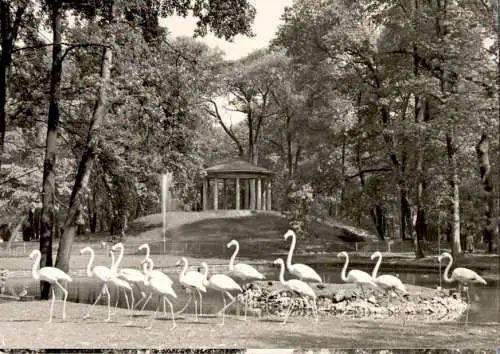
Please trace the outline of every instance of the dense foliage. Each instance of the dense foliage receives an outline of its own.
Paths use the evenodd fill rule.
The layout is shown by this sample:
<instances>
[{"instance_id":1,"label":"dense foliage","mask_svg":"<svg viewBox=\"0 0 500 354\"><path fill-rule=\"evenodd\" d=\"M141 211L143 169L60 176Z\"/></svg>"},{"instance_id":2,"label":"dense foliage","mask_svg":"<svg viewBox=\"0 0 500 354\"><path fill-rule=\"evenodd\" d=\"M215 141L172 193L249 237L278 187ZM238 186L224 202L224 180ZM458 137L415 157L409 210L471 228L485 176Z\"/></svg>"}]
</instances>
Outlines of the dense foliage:
<instances>
[{"instance_id":1,"label":"dense foliage","mask_svg":"<svg viewBox=\"0 0 500 354\"><path fill-rule=\"evenodd\" d=\"M47 38L54 22L52 1L41 7L34 1L2 1L2 35L2 79L7 83L0 109L5 125L5 139L1 130L0 210L5 222L20 223L21 219L6 216L23 215L32 202L42 203L41 193L47 161L47 115L50 103L57 101L58 115L54 198L60 225L120 234L131 219L160 210L159 174L170 170L174 175L173 195L182 207L192 211L199 206L199 185L204 165L239 156L277 172L273 190L273 209L292 210L291 216L303 226L311 215L338 218L373 230L381 239L398 238L414 240L416 256L424 256L426 243L441 237L453 242L453 253L459 254L472 243L495 247L497 183L499 177L497 51L494 1L388 0L298 0L286 9L273 44L236 61L224 61L221 53L192 38L172 38L158 23L159 16L192 14L199 19L196 36L212 31L226 40L239 33L250 35L255 9L244 0L218 1L130 1L60 2L62 59L60 93L53 84L54 41ZM243 121L230 125L223 118L220 97L229 97L228 108L243 115ZM109 80L103 75L109 66Z\"/></svg>"}]
</instances>

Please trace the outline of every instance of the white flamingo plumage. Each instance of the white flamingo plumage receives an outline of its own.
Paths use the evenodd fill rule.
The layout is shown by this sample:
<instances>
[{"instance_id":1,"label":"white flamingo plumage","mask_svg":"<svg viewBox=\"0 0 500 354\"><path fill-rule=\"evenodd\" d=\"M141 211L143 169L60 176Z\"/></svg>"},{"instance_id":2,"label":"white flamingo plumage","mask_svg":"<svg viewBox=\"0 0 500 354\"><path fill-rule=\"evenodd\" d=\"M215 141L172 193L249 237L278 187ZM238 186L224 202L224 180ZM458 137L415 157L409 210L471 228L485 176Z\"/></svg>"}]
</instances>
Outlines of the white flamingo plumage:
<instances>
[{"instance_id":1,"label":"white flamingo plumage","mask_svg":"<svg viewBox=\"0 0 500 354\"><path fill-rule=\"evenodd\" d=\"M136 306L146 298L146 294L142 290L140 286L144 284L144 273L140 270L132 268L123 268L119 269L119 265L120 265L123 258L124 252L124 244L120 242L111 247L111 251L121 250L114 264L112 269L117 277L126 281L131 285L133 285L137 287L142 296L142 297L136 304ZM134 300L132 298L132 308L135 308L134 304ZM115 309L116 309L118 302L118 297L115 305ZM133 296L133 289L132 294Z\"/></svg>"},{"instance_id":2,"label":"white flamingo plumage","mask_svg":"<svg viewBox=\"0 0 500 354\"><path fill-rule=\"evenodd\" d=\"M110 283L114 276L112 270L105 266L96 266L92 267L95 256L94 250L90 247L86 247L80 250L80 254L90 253L90 257L87 266L87 277L95 277L99 279L103 284L99 295L93 304L89 308L87 314L83 317L85 318L89 317L90 311L96 304L99 301L103 294L106 294L107 298L108 306L108 316L106 321L110 321L111 319L110 293L107 284Z\"/></svg>"},{"instance_id":3,"label":"white flamingo plumage","mask_svg":"<svg viewBox=\"0 0 500 354\"><path fill-rule=\"evenodd\" d=\"M199 296L200 300L200 306L202 303L202 296L201 292L206 292L207 290L204 284L204 276L200 273L195 271L191 271L187 272L188 262L186 258L182 256L181 260L177 261L178 267L183 262L183 267L180 273L179 277L179 281L186 289L189 295L188 301L183 309L185 309L189 303L193 300L192 290L196 290ZM195 305L195 319L198 320L198 308L197 301L198 300L194 299Z\"/></svg>"},{"instance_id":4,"label":"white flamingo plumage","mask_svg":"<svg viewBox=\"0 0 500 354\"><path fill-rule=\"evenodd\" d=\"M149 271L152 275L156 274L164 278L164 280L172 285L173 283L172 279L167 275L161 271L153 269L154 267L154 263L151 257L150 256L150 248L148 243L144 243L139 246L137 250L141 250L145 249L146 253L145 257L141 262L141 264L144 264L144 262L149 262L149 267L150 267ZM142 312L151 298L152 297L152 293L150 292L141 308L139 312ZM151 262L148 261L151 260Z\"/></svg>"},{"instance_id":5,"label":"white flamingo plumage","mask_svg":"<svg viewBox=\"0 0 500 354\"><path fill-rule=\"evenodd\" d=\"M156 279L160 279L162 283L168 284L168 285L172 287L173 282L172 281L166 274L160 271L153 271L154 263L152 259L148 257L149 258L146 258L141 261L141 265L143 266L143 277L146 276L154 277ZM149 291L149 294L146 299L141 309L141 312L149 302L152 297L153 293L153 292ZM150 286L148 290L151 290ZM165 314L166 316L166 311Z\"/></svg>"},{"instance_id":6,"label":"white flamingo plumage","mask_svg":"<svg viewBox=\"0 0 500 354\"><path fill-rule=\"evenodd\" d=\"M240 263L234 264L237 255L239 251L239 242L236 240L231 240L227 245L227 249L235 245L235 249L230 259L229 266L230 275L242 280L243 284L245 285L253 281L265 279L265 276L256 269L249 265L244 263ZM244 318L246 321L247 317L248 297L245 296L245 301Z\"/></svg>"},{"instance_id":7,"label":"white flamingo plumage","mask_svg":"<svg viewBox=\"0 0 500 354\"><path fill-rule=\"evenodd\" d=\"M377 277L377 273L382 261L382 256L381 252L377 251L371 255L371 260L378 257L378 260L374 268L372 273L372 277L373 281L377 284L377 286L384 290L386 293L391 290L399 296L398 291L404 294L408 294L406 288L400 279L392 275L385 274Z\"/></svg>"},{"instance_id":8,"label":"white flamingo plumage","mask_svg":"<svg viewBox=\"0 0 500 354\"><path fill-rule=\"evenodd\" d=\"M313 301L313 312L316 322L318 321L318 317L316 303L316 295L311 287L306 283L300 280L296 279L292 279L285 281L284 277L285 269L285 265L283 259L279 258L272 263L280 265L279 281L285 287L301 297L310 297ZM283 323L287 323L286 322L297 299L294 299L291 303L288 309Z\"/></svg>"},{"instance_id":9,"label":"white flamingo plumage","mask_svg":"<svg viewBox=\"0 0 500 354\"><path fill-rule=\"evenodd\" d=\"M163 309L166 316L166 306L165 302L168 302L171 311L172 321L172 329L176 327L175 319L173 310L173 306L171 302L167 296L169 295L176 299L178 297L172 287L171 283L166 280L168 280L165 274L154 274L150 271L152 267L152 261L149 257L147 260L143 261L144 273L144 283L146 287L150 288L152 292L156 292L159 296L159 301L156 308L152 318L153 322L159 309L161 300L163 299Z\"/></svg>"},{"instance_id":10,"label":"white flamingo plumage","mask_svg":"<svg viewBox=\"0 0 500 354\"><path fill-rule=\"evenodd\" d=\"M292 255L294 251L296 243L296 233L292 230L288 230L283 237L286 241L289 237L293 237L287 258L286 263L287 268L289 272L301 280L307 282L315 282L322 283L322 280L318 273L312 268L304 264L297 263L292 265L291 260L292 262Z\"/></svg>"},{"instance_id":11,"label":"white flamingo plumage","mask_svg":"<svg viewBox=\"0 0 500 354\"><path fill-rule=\"evenodd\" d=\"M115 266L115 263L114 252L110 250L110 254L112 261L110 269L111 269L113 276L110 282L116 286L118 291L117 292L117 304L118 302L120 293L120 289L123 289L127 305L127 309L131 311L129 316L133 315L132 311L133 311L134 300L133 289L131 285L126 281L117 277ZM128 289L131 293L132 304L130 305L126 291ZM116 310L116 305L115 307L115 312Z\"/></svg>"},{"instance_id":12,"label":"white flamingo plumage","mask_svg":"<svg viewBox=\"0 0 500 354\"><path fill-rule=\"evenodd\" d=\"M222 313L222 321L219 325L224 325L225 317L225 310L234 303L237 299L230 292L241 292L243 291L239 284L235 282L232 278L224 274L213 274L208 280L208 267L207 263L203 262L201 264L204 269L204 273L202 273L204 277L204 283L207 288L217 291L221 292L223 300L224 306L218 313ZM226 302L226 294L230 299L231 301L228 305Z\"/></svg>"},{"instance_id":13,"label":"white flamingo plumage","mask_svg":"<svg viewBox=\"0 0 500 354\"><path fill-rule=\"evenodd\" d=\"M348 282L355 283L360 287L366 299L366 294L364 293L363 284L368 284L373 286L377 289L377 284L373 280L370 274L360 270L354 269L350 271L346 277L346 272L349 261L349 257L347 252L343 251L338 253L337 257L345 257L346 260L341 273L341 278L344 282Z\"/></svg>"},{"instance_id":14,"label":"white flamingo plumage","mask_svg":"<svg viewBox=\"0 0 500 354\"><path fill-rule=\"evenodd\" d=\"M146 249L146 254L144 259L142 260L144 261L148 261L146 260L151 259L150 254L150 249L149 244L145 243L141 245L140 245L138 249L139 250ZM173 281L169 276L162 272L163 271L153 269L154 265L154 263L151 263L151 267L150 272L153 274L160 273L166 276L165 281L170 282L168 283L173 284Z\"/></svg>"},{"instance_id":15,"label":"white flamingo plumage","mask_svg":"<svg viewBox=\"0 0 500 354\"><path fill-rule=\"evenodd\" d=\"M62 290L64 294L63 309L63 313L62 315L63 321L66 317L66 304L67 300L68 292L60 283L60 281L66 281L71 282L72 278L67 274L61 270L57 268L53 267L43 267L39 269L40 264L41 254L39 250L33 250L28 257L32 259L35 258L32 268L32 275L35 280L39 280L48 282L51 284L52 298L50 310L49 315L49 320L46 322L51 324L52 320L53 311L55 300L55 295L54 284L58 286Z\"/></svg>"},{"instance_id":16,"label":"white flamingo plumage","mask_svg":"<svg viewBox=\"0 0 500 354\"><path fill-rule=\"evenodd\" d=\"M460 286L464 286L466 290L468 299L470 303L470 299L468 289L468 285L479 284L487 285L487 283L484 279L471 269L460 267L455 268L452 273L450 278L449 273L453 260L452 256L447 252L443 252L438 258L439 262L441 262L443 258L448 258L449 262L444 271L444 280L449 283L451 283L455 281L459 283Z\"/></svg>"}]
</instances>

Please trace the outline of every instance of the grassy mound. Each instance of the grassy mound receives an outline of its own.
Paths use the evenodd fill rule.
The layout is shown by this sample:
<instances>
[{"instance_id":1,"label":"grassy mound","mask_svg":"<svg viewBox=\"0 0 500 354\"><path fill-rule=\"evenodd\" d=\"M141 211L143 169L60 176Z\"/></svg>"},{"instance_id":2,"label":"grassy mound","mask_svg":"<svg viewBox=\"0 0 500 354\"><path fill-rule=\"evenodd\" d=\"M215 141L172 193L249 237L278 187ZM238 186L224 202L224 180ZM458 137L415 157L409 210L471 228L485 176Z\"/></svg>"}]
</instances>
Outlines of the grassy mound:
<instances>
[{"instance_id":1,"label":"grassy mound","mask_svg":"<svg viewBox=\"0 0 500 354\"><path fill-rule=\"evenodd\" d=\"M226 210L222 211L190 212L167 212L167 238L173 246L184 247L187 254L201 257L220 256L222 250L227 242L234 238L238 240L241 246L240 253L241 257L256 258L262 258L262 254L273 254L286 252L290 244L283 241L283 235L290 228L288 220L279 212L239 210ZM355 246L347 244L360 240L360 230L339 223L335 224L331 221L325 223L318 221L312 221L310 225L311 236L308 241L301 249L305 252L334 252L340 248L349 250ZM136 220L131 224L128 235L131 242L149 241L152 254L160 254L163 248L163 223L162 214L154 214ZM366 232L362 239L374 239ZM193 248L179 243L190 243L195 244ZM178 250L173 248L173 252Z\"/></svg>"}]
</instances>

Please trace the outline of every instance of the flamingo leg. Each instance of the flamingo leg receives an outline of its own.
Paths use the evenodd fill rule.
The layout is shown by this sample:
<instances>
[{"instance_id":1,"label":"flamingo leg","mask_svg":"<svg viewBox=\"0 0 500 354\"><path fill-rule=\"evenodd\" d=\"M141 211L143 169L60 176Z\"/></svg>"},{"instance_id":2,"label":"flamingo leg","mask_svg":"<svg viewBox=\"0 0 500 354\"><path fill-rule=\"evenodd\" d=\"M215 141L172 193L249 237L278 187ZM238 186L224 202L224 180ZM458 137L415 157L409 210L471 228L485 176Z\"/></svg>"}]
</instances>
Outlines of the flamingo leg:
<instances>
[{"instance_id":1,"label":"flamingo leg","mask_svg":"<svg viewBox=\"0 0 500 354\"><path fill-rule=\"evenodd\" d=\"M139 312L142 312L152 297L152 293L150 292Z\"/></svg>"},{"instance_id":2,"label":"flamingo leg","mask_svg":"<svg viewBox=\"0 0 500 354\"><path fill-rule=\"evenodd\" d=\"M138 288L141 293L141 299L138 301L137 302L134 307L134 310L138 307L140 303L146 299L146 297L147 297L145 292L141 291L139 287Z\"/></svg>"},{"instance_id":3,"label":"flamingo leg","mask_svg":"<svg viewBox=\"0 0 500 354\"><path fill-rule=\"evenodd\" d=\"M134 295L133 288L132 286L130 290L131 294L131 305L129 309L130 311L130 315L131 319L133 317L134 303Z\"/></svg>"},{"instance_id":4,"label":"flamingo leg","mask_svg":"<svg viewBox=\"0 0 500 354\"><path fill-rule=\"evenodd\" d=\"M116 301L115 305L113 315L116 313L118 304L119 303L120 295L120 288L117 286L116 285L117 293Z\"/></svg>"},{"instance_id":5,"label":"flamingo leg","mask_svg":"<svg viewBox=\"0 0 500 354\"><path fill-rule=\"evenodd\" d=\"M224 306L222 310L221 309L222 313L222 322L218 324L220 325L218 326L223 326L225 321L225 315L226 303L225 294L226 293L222 292L222 295Z\"/></svg>"},{"instance_id":6,"label":"flamingo leg","mask_svg":"<svg viewBox=\"0 0 500 354\"><path fill-rule=\"evenodd\" d=\"M248 294L246 290L248 289L245 289L245 293L244 296L245 300L244 309L244 321L248 320L247 319L248 300Z\"/></svg>"},{"instance_id":7,"label":"flamingo leg","mask_svg":"<svg viewBox=\"0 0 500 354\"><path fill-rule=\"evenodd\" d=\"M466 313L465 326L469 325L468 324L468 320L470 305L471 304L469 292L469 287L467 286L464 288L466 289L467 299L467 309Z\"/></svg>"},{"instance_id":8,"label":"flamingo leg","mask_svg":"<svg viewBox=\"0 0 500 354\"><path fill-rule=\"evenodd\" d=\"M359 284L362 291L363 295L365 299L367 298L365 293L364 290L363 286L361 283Z\"/></svg>"},{"instance_id":9,"label":"flamingo leg","mask_svg":"<svg viewBox=\"0 0 500 354\"><path fill-rule=\"evenodd\" d=\"M165 302L169 302L168 303L170 307L172 319L172 325L171 329L175 328L176 326L172 303L169 301L167 296L166 295L163 297L164 301L164 308L165 306Z\"/></svg>"},{"instance_id":10,"label":"flamingo leg","mask_svg":"<svg viewBox=\"0 0 500 354\"><path fill-rule=\"evenodd\" d=\"M405 305L403 309L403 316L404 314L403 321L403 326L405 326L407 318L407 315L406 310L408 305L408 301L404 300L397 290L395 289L393 289L393 292L399 297L401 301L405 303Z\"/></svg>"},{"instance_id":11,"label":"flamingo leg","mask_svg":"<svg viewBox=\"0 0 500 354\"><path fill-rule=\"evenodd\" d=\"M234 297L228 292L226 292L226 293L231 300L227 305L225 301L224 303L224 307L221 310L216 313L219 314L222 312L225 312L226 309L230 307L230 306L234 304L234 302L238 299Z\"/></svg>"},{"instance_id":12,"label":"flamingo leg","mask_svg":"<svg viewBox=\"0 0 500 354\"><path fill-rule=\"evenodd\" d=\"M287 313L284 319L283 324L285 324L287 320L291 313L291 311L293 308L297 300L296 297L291 303L287 311Z\"/></svg>"},{"instance_id":13,"label":"flamingo leg","mask_svg":"<svg viewBox=\"0 0 500 354\"><path fill-rule=\"evenodd\" d=\"M203 304L202 295L199 289L197 289L198 294L200 299L200 315L201 317L203 313L202 312L202 306Z\"/></svg>"},{"instance_id":14,"label":"flamingo leg","mask_svg":"<svg viewBox=\"0 0 500 354\"><path fill-rule=\"evenodd\" d=\"M111 312L110 299L110 295L108 287L107 287L105 283L105 290L107 295L108 311L108 318L104 321L109 322L111 319Z\"/></svg>"},{"instance_id":15,"label":"flamingo leg","mask_svg":"<svg viewBox=\"0 0 500 354\"><path fill-rule=\"evenodd\" d=\"M190 303L191 303L192 299L192 295L189 291L188 293L189 297L188 300L182 309L177 312L177 314L180 314L184 312L187 308Z\"/></svg>"},{"instance_id":16,"label":"flamingo leg","mask_svg":"<svg viewBox=\"0 0 500 354\"><path fill-rule=\"evenodd\" d=\"M106 294L106 290L105 292L106 287L106 283L104 283L98 296L93 304L89 306L89 308L87 314L83 317L84 319L89 317L90 316L90 312L100 299L104 293L105 294Z\"/></svg>"},{"instance_id":17,"label":"flamingo leg","mask_svg":"<svg viewBox=\"0 0 500 354\"><path fill-rule=\"evenodd\" d=\"M64 295L63 308L63 312L62 316L63 320L66 318L66 306L68 294L68 292L60 283L56 281L55 284L63 291Z\"/></svg>"},{"instance_id":18,"label":"flamingo leg","mask_svg":"<svg viewBox=\"0 0 500 354\"><path fill-rule=\"evenodd\" d=\"M312 298L312 305L313 315L315 318L315 322L318 322L319 318L318 319L318 314L316 300L315 298Z\"/></svg>"},{"instance_id":19,"label":"flamingo leg","mask_svg":"<svg viewBox=\"0 0 500 354\"><path fill-rule=\"evenodd\" d=\"M198 321L199 321L198 314L198 303L195 296L193 298L195 305L195 320Z\"/></svg>"},{"instance_id":20,"label":"flamingo leg","mask_svg":"<svg viewBox=\"0 0 500 354\"><path fill-rule=\"evenodd\" d=\"M52 298L50 310L49 315L49 321L48 319L47 323L51 323L52 321L53 310L55 301L55 293L53 285L51 288L52 294Z\"/></svg>"},{"instance_id":21,"label":"flamingo leg","mask_svg":"<svg viewBox=\"0 0 500 354\"><path fill-rule=\"evenodd\" d=\"M155 318L156 318L156 315L160 307L161 294L159 297L159 301L158 302L154 313L153 314L152 319L150 324L151 325L147 327L147 329L151 329Z\"/></svg>"},{"instance_id":22,"label":"flamingo leg","mask_svg":"<svg viewBox=\"0 0 500 354\"><path fill-rule=\"evenodd\" d=\"M165 300L166 296L167 295L162 295L159 300L163 300L163 312L165 317L167 317L166 306Z\"/></svg>"}]
</instances>

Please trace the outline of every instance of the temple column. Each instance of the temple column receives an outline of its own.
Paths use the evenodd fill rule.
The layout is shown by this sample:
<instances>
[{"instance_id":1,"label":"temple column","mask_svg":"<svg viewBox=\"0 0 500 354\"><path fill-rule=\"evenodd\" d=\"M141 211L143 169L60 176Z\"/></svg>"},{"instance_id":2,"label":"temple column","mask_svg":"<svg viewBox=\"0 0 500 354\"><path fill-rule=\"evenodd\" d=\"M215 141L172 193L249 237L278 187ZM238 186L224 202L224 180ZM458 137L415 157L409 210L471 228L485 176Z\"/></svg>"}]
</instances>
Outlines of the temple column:
<instances>
[{"instance_id":1,"label":"temple column","mask_svg":"<svg viewBox=\"0 0 500 354\"><path fill-rule=\"evenodd\" d=\"M238 210L240 209L240 179L237 177L235 180L235 190L236 194L235 209Z\"/></svg>"},{"instance_id":2,"label":"temple column","mask_svg":"<svg viewBox=\"0 0 500 354\"><path fill-rule=\"evenodd\" d=\"M249 179L245 178L247 179L244 179L244 205L243 209L249 209L250 188Z\"/></svg>"},{"instance_id":3,"label":"temple column","mask_svg":"<svg viewBox=\"0 0 500 354\"><path fill-rule=\"evenodd\" d=\"M264 184L262 194L261 210L266 210L267 208L267 185L264 180Z\"/></svg>"},{"instance_id":4,"label":"temple column","mask_svg":"<svg viewBox=\"0 0 500 354\"><path fill-rule=\"evenodd\" d=\"M218 178L214 178L214 183L213 194L214 192L213 199L213 204L214 210L218 210Z\"/></svg>"},{"instance_id":5,"label":"temple column","mask_svg":"<svg viewBox=\"0 0 500 354\"><path fill-rule=\"evenodd\" d=\"M251 209L251 210L255 209L256 196L255 183L255 179L250 179L249 181L250 189L249 187L250 198L250 202L249 209Z\"/></svg>"},{"instance_id":6,"label":"temple column","mask_svg":"<svg viewBox=\"0 0 500 354\"><path fill-rule=\"evenodd\" d=\"M262 205L262 194L261 181L261 177L257 178L256 198L256 209L259 210L261 209Z\"/></svg>"},{"instance_id":7,"label":"temple column","mask_svg":"<svg viewBox=\"0 0 500 354\"><path fill-rule=\"evenodd\" d=\"M203 182L202 191L202 210L205 211L208 209L208 178L204 178Z\"/></svg>"},{"instance_id":8,"label":"temple column","mask_svg":"<svg viewBox=\"0 0 500 354\"><path fill-rule=\"evenodd\" d=\"M267 189L266 198L267 206L267 210L272 210L271 197L271 180L267 181Z\"/></svg>"},{"instance_id":9,"label":"temple column","mask_svg":"<svg viewBox=\"0 0 500 354\"><path fill-rule=\"evenodd\" d=\"M223 179L223 209L226 210L228 209L228 181L227 179Z\"/></svg>"}]
</instances>

